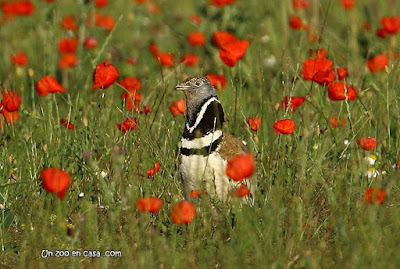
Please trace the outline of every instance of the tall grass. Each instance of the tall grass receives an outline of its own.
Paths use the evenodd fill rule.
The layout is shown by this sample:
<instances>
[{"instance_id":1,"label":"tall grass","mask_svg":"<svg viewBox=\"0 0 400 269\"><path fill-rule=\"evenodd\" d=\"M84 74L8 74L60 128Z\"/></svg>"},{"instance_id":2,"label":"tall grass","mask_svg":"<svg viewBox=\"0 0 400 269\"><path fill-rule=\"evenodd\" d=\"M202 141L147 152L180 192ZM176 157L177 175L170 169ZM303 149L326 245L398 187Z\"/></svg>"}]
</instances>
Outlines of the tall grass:
<instances>
[{"instance_id":1,"label":"tall grass","mask_svg":"<svg viewBox=\"0 0 400 269\"><path fill-rule=\"evenodd\" d=\"M381 17L400 9L400 3L393 1L359 1L353 10L345 11L337 1L312 1L308 10L298 12L317 35L323 29L321 43L310 43L306 33L289 29L289 16L294 13L290 1L240 1L221 9L209 5L207 1L186 1L179 5L172 1L159 1L160 12L152 15L145 6L128 0L112 1L99 13L112 15L118 23L112 33L85 26L85 17L95 11L93 5L78 1L59 0L54 3L37 2L34 14L28 17L18 17L0 26L1 51L0 88L15 90L23 95L19 121L0 130L0 223L1 247L0 260L4 268L108 267L131 268L289 267L318 268L322 267L393 268L400 266L398 251L400 228L399 197L399 171L394 168L400 154L399 113L400 61L392 60L386 72L371 74L366 67L367 56L398 49L398 34L390 41L377 38L374 33ZM255 206L234 207L230 215L223 215L219 221L212 220L211 201L202 198L196 205L199 216L188 226L172 224L170 212L173 205L183 199L177 167L178 145L184 122L182 115L173 118L168 108L173 101L184 97L172 87L188 75L203 75L209 72L224 73L228 81L226 88L218 92L227 120L225 130L247 141L257 160L257 188ZM303 60L309 57L309 49L325 47L329 57L338 66L347 66L350 74L346 81L356 86L360 91L355 101L331 102L324 87L302 80L300 72ZM104 90L91 90L93 67L106 59L117 66L122 76L137 76L142 82L142 103L151 107L150 115L125 111L120 96L124 90L116 85ZM190 30L203 31L209 39L215 30L228 30L251 44L244 58L233 68L224 66L211 42L200 48L191 47L185 39ZM58 70L57 40L71 34L83 39L86 35L95 35L100 43L97 49L89 51L81 47L77 50L78 66L69 70ZM43 167L61 167L69 172L73 181L64 200L43 190L39 174ZM198 53L202 61L197 67L187 67L177 62L174 68L161 68L147 48L153 42L179 59L186 52ZM40 258L42 250L121 251L122 256L109 258L67 257ZM39 97L34 91L34 83L47 74L55 75L67 89L66 93ZM145 196L158 196L165 202L158 215L140 213L135 206L137 198ZM363 204L362 199L367 186L383 188L389 195L383 205ZM297 125L294 135L278 136L272 129L272 123L284 117L292 118ZM285 95L307 96L307 101L292 114L278 107ZM59 25L66 14L80 14L82 20L78 33L65 32ZM370 135L377 138L378 145L373 152L364 152L356 143L357 138ZM13 67L8 58L16 51L24 51L30 59L27 67ZM138 128L124 134L115 127L128 116L138 117ZM369 179L365 174L370 167L363 158L371 154L377 155L375 166L380 175ZM245 119L257 115L262 118L262 126L256 133L247 129ZM328 120L333 115L347 119L344 127L332 128ZM145 171L160 160L162 170L149 179ZM73 131L64 128L58 122L64 116L77 126ZM196 13L203 17L200 27L190 23L189 16ZM126 57L139 57L134 67L125 62ZM366 21L372 25L372 32L363 31L362 24Z\"/></svg>"}]
</instances>

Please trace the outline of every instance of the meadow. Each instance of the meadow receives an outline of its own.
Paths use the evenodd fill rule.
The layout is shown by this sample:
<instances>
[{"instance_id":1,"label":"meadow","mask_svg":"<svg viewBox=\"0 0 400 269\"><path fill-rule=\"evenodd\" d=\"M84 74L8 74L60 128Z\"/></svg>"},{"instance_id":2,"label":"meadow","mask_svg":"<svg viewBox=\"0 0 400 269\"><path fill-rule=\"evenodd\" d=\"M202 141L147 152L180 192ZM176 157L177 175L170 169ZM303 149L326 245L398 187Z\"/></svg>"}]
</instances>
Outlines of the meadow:
<instances>
[{"instance_id":1,"label":"meadow","mask_svg":"<svg viewBox=\"0 0 400 269\"><path fill-rule=\"evenodd\" d=\"M97 268L394 268L400 267L400 210L399 175L400 159L399 97L400 79L400 20L400 2L393 0L348 1L334 0L283 1L245 0L155 1L123 0L113 1L56 0L10 1L1 2L0 25L0 89L2 93L0 111L0 268L80 268L86 266ZM256 162L254 176L258 182L254 207L235 204L235 196L227 206L230 214L221 214L219 221L212 217L212 200L205 194L194 202L197 215L187 223L177 223L171 214L173 207L184 199L178 169L179 143L184 126L184 95L173 87L189 76L204 76L208 74L223 75L226 82L217 83L219 99L225 111L224 130L247 142ZM65 192L52 193L45 184L43 171L48 168L59 168L68 173L70 181ZM95 68L107 61L118 70L112 82L93 90ZM247 48L237 53L238 46L227 48L214 37L218 30L235 36ZM137 202L144 197L158 197L163 205L151 214ZM295 130L276 130L273 123L290 118L295 124ZM11 106L7 102L11 91L22 98L15 111L5 111ZM54 79L40 88L38 81L49 74L59 83L54 91ZM299 104L291 97L301 97ZM44 258L49 251L54 255Z\"/></svg>"}]
</instances>

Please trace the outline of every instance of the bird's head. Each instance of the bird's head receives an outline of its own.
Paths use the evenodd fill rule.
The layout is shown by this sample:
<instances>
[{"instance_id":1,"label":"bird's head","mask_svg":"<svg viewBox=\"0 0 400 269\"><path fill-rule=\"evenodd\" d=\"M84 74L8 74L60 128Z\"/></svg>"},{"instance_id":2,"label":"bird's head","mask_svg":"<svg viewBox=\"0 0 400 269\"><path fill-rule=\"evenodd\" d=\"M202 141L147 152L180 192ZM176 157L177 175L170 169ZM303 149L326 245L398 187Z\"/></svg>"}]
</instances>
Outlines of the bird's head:
<instances>
[{"instance_id":1,"label":"bird's head","mask_svg":"<svg viewBox=\"0 0 400 269\"><path fill-rule=\"evenodd\" d=\"M217 93L215 89L212 85L209 80L203 77L189 77L187 79L175 86L175 90L179 90L183 91L186 97L187 101L187 102L194 103L200 102L203 100L207 99L212 96L213 96L217 97Z\"/></svg>"}]
</instances>

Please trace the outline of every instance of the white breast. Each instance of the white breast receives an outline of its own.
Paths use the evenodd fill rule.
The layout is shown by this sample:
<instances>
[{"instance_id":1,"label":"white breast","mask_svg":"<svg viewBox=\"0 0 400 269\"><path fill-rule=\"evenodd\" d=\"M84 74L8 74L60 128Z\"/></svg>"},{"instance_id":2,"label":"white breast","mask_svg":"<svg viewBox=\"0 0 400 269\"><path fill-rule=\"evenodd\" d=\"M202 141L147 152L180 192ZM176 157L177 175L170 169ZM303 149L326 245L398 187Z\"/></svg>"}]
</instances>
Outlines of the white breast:
<instances>
[{"instance_id":1,"label":"white breast","mask_svg":"<svg viewBox=\"0 0 400 269\"><path fill-rule=\"evenodd\" d=\"M225 173L227 162L226 160L222 159L218 152L214 152L207 156L197 155L182 156L180 168L180 172L182 176L185 194L186 199L190 199L190 190L206 190L209 195L213 197L217 194L218 198L223 201L226 201L228 197L229 185L229 180Z\"/></svg>"}]
</instances>

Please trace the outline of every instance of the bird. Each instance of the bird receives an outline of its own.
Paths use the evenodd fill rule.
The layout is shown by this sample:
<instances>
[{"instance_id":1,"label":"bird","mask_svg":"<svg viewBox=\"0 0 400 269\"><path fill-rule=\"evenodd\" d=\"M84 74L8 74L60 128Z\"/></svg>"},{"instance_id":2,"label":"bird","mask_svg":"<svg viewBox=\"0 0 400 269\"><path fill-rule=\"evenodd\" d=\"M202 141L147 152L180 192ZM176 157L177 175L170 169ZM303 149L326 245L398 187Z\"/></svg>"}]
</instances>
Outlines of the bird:
<instances>
[{"instance_id":1,"label":"bird","mask_svg":"<svg viewBox=\"0 0 400 269\"><path fill-rule=\"evenodd\" d=\"M204 77L189 77L175 86L175 90L183 91L186 98L185 126L181 139L181 143L179 161L179 171L182 180L184 196L186 200L193 201L190 191L204 190L212 199L217 198L217 201L225 202L230 201L231 194L241 184L246 184L250 191L249 195L241 198L241 203L253 205L254 201L255 183L248 178L241 182L236 182L228 178L225 172L228 160L239 154L250 152L242 141L230 134L223 131L223 125L225 121L223 108L218 98L217 92L208 79Z\"/></svg>"}]
</instances>

